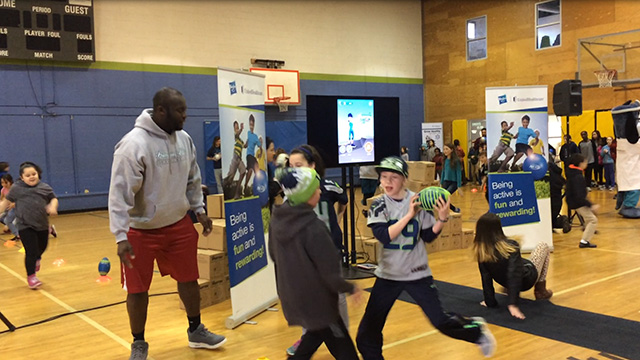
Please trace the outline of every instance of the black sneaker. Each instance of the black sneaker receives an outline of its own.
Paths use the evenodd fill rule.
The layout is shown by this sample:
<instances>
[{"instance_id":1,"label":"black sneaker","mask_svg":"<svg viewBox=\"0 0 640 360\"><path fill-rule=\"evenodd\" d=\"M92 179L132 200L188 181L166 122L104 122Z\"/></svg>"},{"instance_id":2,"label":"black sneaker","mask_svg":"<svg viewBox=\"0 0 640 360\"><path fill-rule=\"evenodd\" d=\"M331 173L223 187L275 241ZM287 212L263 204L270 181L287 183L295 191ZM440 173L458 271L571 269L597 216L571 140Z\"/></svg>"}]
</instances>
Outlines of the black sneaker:
<instances>
[{"instance_id":1,"label":"black sneaker","mask_svg":"<svg viewBox=\"0 0 640 360\"><path fill-rule=\"evenodd\" d=\"M579 248L595 248L598 246L589 242L585 243L581 242L579 244Z\"/></svg>"}]
</instances>

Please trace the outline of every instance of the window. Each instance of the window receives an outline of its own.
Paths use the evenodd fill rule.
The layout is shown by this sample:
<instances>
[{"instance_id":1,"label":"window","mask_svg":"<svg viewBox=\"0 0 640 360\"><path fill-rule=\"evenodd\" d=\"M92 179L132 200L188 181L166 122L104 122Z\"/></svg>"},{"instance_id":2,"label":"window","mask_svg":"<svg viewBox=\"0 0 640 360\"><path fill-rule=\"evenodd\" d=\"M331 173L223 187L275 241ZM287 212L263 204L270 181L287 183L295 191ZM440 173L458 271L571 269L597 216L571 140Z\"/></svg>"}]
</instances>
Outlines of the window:
<instances>
[{"instance_id":1,"label":"window","mask_svg":"<svg viewBox=\"0 0 640 360\"><path fill-rule=\"evenodd\" d=\"M467 35L467 61L472 61L487 58L487 41L486 20L486 16L482 16L474 19L467 20L467 27L466 31Z\"/></svg>"},{"instance_id":2,"label":"window","mask_svg":"<svg viewBox=\"0 0 640 360\"><path fill-rule=\"evenodd\" d=\"M536 4L536 49L540 49L559 46L561 45L561 21L560 0L554 0Z\"/></svg>"}]
</instances>

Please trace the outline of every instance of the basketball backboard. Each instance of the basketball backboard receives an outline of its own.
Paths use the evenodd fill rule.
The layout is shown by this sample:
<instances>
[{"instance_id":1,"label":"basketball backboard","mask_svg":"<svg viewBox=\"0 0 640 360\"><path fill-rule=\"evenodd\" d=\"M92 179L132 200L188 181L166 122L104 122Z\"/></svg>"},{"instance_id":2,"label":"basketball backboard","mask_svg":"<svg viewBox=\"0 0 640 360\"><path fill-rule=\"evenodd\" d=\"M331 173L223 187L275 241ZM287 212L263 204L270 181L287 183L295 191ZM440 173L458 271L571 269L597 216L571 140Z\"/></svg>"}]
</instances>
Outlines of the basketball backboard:
<instances>
[{"instance_id":1,"label":"basketball backboard","mask_svg":"<svg viewBox=\"0 0 640 360\"><path fill-rule=\"evenodd\" d=\"M610 34L606 34L588 38L579 39L577 52L578 56L578 60L576 78L582 80L582 88L598 87L599 85L597 78L594 72L604 70L616 70L616 75L613 79L612 84L615 87L636 84L640 83L640 29Z\"/></svg>"},{"instance_id":2,"label":"basketball backboard","mask_svg":"<svg viewBox=\"0 0 640 360\"><path fill-rule=\"evenodd\" d=\"M265 105L276 105L274 98L278 97L283 98L289 97L290 98L281 102L290 105L300 105L300 90L299 71L295 70L274 69L260 68L250 68L250 71L265 75Z\"/></svg>"}]
</instances>

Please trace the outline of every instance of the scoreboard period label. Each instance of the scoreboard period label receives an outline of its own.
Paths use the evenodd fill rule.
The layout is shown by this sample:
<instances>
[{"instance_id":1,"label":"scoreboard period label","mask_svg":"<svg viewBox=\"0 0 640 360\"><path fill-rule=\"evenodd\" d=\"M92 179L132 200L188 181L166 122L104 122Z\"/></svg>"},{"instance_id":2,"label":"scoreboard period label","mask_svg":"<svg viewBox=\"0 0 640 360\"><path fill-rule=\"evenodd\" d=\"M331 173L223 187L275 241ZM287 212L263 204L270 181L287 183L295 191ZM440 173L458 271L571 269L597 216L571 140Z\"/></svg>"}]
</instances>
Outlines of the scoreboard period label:
<instances>
[{"instance_id":1,"label":"scoreboard period label","mask_svg":"<svg viewBox=\"0 0 640 360\"><path fill-rule=\"evenodd\" d=\"M95 51L93 9L93 0L0 0L0 58L91 62L95 62Z\"/></svg>"}]
</instances>

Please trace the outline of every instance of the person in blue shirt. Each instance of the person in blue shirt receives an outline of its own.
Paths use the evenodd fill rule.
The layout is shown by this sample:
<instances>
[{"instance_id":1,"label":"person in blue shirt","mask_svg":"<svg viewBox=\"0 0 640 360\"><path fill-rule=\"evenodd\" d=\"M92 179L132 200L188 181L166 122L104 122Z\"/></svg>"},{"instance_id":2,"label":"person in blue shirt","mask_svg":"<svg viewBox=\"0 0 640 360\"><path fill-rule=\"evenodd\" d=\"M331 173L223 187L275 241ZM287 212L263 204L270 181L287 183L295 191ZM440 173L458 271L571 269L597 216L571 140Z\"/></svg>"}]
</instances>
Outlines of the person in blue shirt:
<instances>
[{"instance_id":1,"label":"person in blue shirt","mask_svg":"<svg viewBox=\"0 0 640 360\"><path fill-rule=\"evenodd\" d=\"M251 189L248 185L252 175L256 169L259 169L258 162L255 156L255 150L256 146L262 146L258 136L254 133L255 123L255 119L252 113L249 117L249 130L247 134L247 140L244 145L244 148L248 150L246 150L246 156L247 172L245 180L245 184L244 195L248 197L251 193Z\"/></svg>"},{"instance_id":2,"label":"person in blue shirt","mask_svg":"<svg viewBox=\"0 0 640 360\"><path fill-rule=\"evenodd\" d=\"M349 133L348 137L350 145L351 144L353 144L354 138L353 121L353 116L350 112L348 115L348 117Z\"/></svg>"},{"instance_id":3,"label":"person in blue shirt","mask_svg":"<svg viewBox=\"0 0 640 360\"><path fill-rule=\"evenodd\" d=\"M511 167L511 171L517 171L517 163L522 156L530 153L532 149L529 145L529 138L535 138L536 136L534 131L528 127L530 122L530 118L528 115L524 115L521 120L522 126L518 130L516 137L517 137L516 144L516 154Z\"/></svg>"},{"instance_id":4,"label":"person in blue shirt","mask_svg":"<svg viewBox=\"0 0 640 360\"><path fill-rule=\"evenodd\" d=\"M455 145L449 143L444 145L443 150L445 158L442 168L441 179L441 186L453 195L458 189L462 196L462 163L455 150ZM458 214L461 210L450 203L450 209Z\"/></svg>"}]
</instances>

